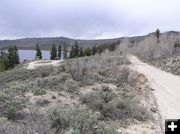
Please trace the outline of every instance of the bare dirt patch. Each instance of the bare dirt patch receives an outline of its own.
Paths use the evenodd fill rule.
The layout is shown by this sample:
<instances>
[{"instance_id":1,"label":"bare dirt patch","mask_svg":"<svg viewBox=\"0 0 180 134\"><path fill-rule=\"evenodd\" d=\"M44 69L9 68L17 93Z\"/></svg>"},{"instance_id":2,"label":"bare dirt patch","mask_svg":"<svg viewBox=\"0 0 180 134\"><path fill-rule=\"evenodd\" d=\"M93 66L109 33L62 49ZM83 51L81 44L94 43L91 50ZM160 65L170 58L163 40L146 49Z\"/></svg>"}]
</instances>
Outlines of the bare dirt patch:
<instances>
[{"instance_id":1,"label":"bare dirt patch","mask_svg":"<svg viewBox=\"0 0 180 134\"><path fill-rule=\"evenodd\" d=\"M39 61L34 61L29 63L27 67L27 69L35 69L39 67L48 66L58 66L59 63L63 61L61 60L37 60Z\"/></svg>"}]
</instances>

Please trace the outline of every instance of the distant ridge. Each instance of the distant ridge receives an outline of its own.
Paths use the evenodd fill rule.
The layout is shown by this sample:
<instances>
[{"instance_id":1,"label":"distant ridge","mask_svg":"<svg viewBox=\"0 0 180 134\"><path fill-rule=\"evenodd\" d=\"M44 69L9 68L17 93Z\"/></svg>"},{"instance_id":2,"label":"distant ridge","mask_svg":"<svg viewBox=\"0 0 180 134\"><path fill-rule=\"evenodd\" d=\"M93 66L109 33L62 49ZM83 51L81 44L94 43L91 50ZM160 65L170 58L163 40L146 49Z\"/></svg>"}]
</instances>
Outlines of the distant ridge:
<instances>
[{"instance_id":1,"label":"distant ridge","mask_svg":"<svg viewBox=\"0 0 180 134\"><path fill-rule=\"evenodd\" d=\"M73 45L74 45L75 41L76 40L64 37L50 37L48 38L27 38L12 40L1 40L0 43L0 49L6 49L14 45L15 45L20 49L27 50L31 50L35 49L35 45L38 43L41 49L44 50L48 50L50 49L52 44L60 45L65 45L69 47ZM95 45L97 45L96 46L110 43L115 42L119 40L119 38L115 39L111 39L93 40L81 40L77 39L78 43L81 47L91 47Z\"/></svg>"},{"instance_id":2,"label":"distant ridge","mask_svg":"<svg viewBox=\"0 0 180 134\"><path fill-rule=\"evenodd\" d=\"M74 45L75 40L65 37L50 37L46 38L27 38L12 40L1 40L0 43L0 49L6 49L12 46L16 45L19 49L26 50L33 50L35 49L35 45L38 43L41 49L44 50L48 50L51 48L52 44L61 45L66 45L68 48ZM120 41L120 42L126 38L127 39L131 42L138 42L144 39L144 38L149 36L149 33L148 35L140 36L129 37L125 37L110 39L106 39L88 40L82 40L78 39L76 40L81 47L91 47L96 45L97 46L102 45L106 45L115 42ZM168 31L170 32L166 32L166 34L170 35L179 34L179 32L173 31ZM164 32L163 34L165 34Z\"/></svg>"}]
</instances>

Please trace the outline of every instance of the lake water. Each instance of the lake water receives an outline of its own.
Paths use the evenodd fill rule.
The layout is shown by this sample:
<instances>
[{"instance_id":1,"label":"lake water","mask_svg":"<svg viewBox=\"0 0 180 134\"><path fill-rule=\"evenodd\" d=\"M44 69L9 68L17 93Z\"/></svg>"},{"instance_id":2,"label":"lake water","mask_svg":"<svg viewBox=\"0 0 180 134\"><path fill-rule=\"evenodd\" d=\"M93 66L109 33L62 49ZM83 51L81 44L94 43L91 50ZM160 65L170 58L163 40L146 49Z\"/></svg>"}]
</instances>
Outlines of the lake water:
<instances>
[{"instance_id":1,"label":"lake water","mask_svg":"<svg viewBox=\"0 0 180 134\"><path fill-rule=\"evenodd\" d=\"M18 51L19 53L20 62L23 62L25 60L34 60L36 55L36 51L34 50L20 50ZM42 58L45 59L50 59L50 51L41 51L42 53ZM63 51L61 56L62 58L63 56Z\"/></svg>"}]
</instances>

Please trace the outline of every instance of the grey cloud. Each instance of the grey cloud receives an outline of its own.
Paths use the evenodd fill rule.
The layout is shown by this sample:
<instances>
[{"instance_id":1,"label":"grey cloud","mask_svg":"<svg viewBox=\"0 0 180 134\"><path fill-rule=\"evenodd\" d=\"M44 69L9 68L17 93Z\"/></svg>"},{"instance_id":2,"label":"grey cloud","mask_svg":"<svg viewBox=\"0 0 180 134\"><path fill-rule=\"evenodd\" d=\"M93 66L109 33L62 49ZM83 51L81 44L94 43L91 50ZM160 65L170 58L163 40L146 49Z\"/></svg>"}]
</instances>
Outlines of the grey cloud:
<instances>
[{"instance_id":1,"label":"grey cloud","mask_svg":"<svg viewBox=\"0 0 180 134\"><path fill-rule=\"evenodd\" d=\"M106 38L106 34L109 37L116 37L120 35L128 36L134 35L143 34L149 31L153 30L158 27L163 30L173 30L169 28L172 28L175 30L180 30L180 24L175 21L180 20L179 15L175 14L179 9L177 4L180 4L177 0L167 0L167 2L160 0L148 0L145 2L142 0L86 0L19 0L2 0L0 4L0 38L7 37L28 37L51 36L68 36L76 38L93 38L102 37Z\"/></svg>"}]
</instances>

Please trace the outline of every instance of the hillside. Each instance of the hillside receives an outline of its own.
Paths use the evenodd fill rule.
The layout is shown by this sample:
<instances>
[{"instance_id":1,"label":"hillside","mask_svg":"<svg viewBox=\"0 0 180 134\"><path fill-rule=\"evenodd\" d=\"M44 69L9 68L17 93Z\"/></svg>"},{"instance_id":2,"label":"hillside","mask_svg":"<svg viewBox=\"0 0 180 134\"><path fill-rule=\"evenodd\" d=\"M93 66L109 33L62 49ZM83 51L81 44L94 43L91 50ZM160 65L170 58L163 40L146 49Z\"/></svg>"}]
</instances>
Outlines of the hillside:
<instances>
[{"instance_id":1,"label":"hillside","mask_svg":"<svg viewBox=\"0 0 180 134\"><path fill-rule=\"evenodd\" d=\"M150 60L164 57L168 57L179 53L178 48L179 50L178 46L176 49L175 45L180 43L180 34L179 32L171 31L170 32L160 33L159 41L157 41L156 34L154 33L149 34L142 40L138 42L134 42L127 40L124 44L128 50L128 52L135 54L140 57L146 60Z\"/></svg>"},{"instance_id":2,"label":"hillside","mask_svg":"<svg viewBox=\"0 0 180 134\"><path fill-rule=\"evenodd\" d=\"M0 110L0 125L4 126L0 129L0 133L8 134L35 133L50 133L48 134L58 133L62 134L67 133L100 134L102 133L107 134L111 133L114 134L126 133L135 134L137 133L158 134L163 130L161 124L161 114L162 110L158 107L157 103L154 97L154 91L157 92L162 89L161 86L155 87L150 84L146 73L139 71L136 67L133 71L133 66L138 66L144 70L146 64L142 62L130 62L124 54L129 53L136 55L141 59L149 63L155 62L157 64L169 57L175 56L179 55L179 48L174 48L180 41L180 32L167 32L160 35L160 40L157 44L156 36L152 33L145 36L135 37L129 37L119 38L120 44L114 52L105 52L100 55L89 56L64 60L53 67L47 60L47 66L29 67L33 62L26 62L21 64L10 70L0 73L0 106L2 110ZM107 43L118 39L113 39L111 40L78 40L78 43L87 43L86 46L94 45L92 42ZM25 42L28 40L32 43L34 40L38 41L42 41L41 43L53 42L55 39L50 40L50 38L38 38L34 39L21 39L13 42ZM65 38L61 38L69 45L75 41L73 40ZM162 75L162 79L157 79L158 84L164 83L166 77ZM157 78L155 73L150 69L149 74ZM152 68L161 74L168 74L155 68ZM32 48L26 45L22 45L22 48L30 49ZM45 45L41 44L44 49L49 47L49 44ZM41 60L40 64L45 64L45 62ZM171 83L166 86L171 87ZM163 95L157 98L164 97Z\"/></svg>"},{"instance_id":3,"label":"hillside","mask_svg":"<svg viewBox=\"0 0 180 134\"><path fill-rule=\"evenodd\" d=\"M180 32L170 31L169 32L161 33L160 34L159 41L157 41L157 38L155 33L151 33L145 36L144 39L143 39L139 41L135 41L131 38L125 38L125 39L121 41L121 43L120 47L122 52L129 53L137 56L142 60L147 63L152 64L156 66L161 69L174 74L179 75L180 73L179 59L180 53Z\"/></svg>"},{"instance_id":4,"label":"hillside","mask_svg":"<svg viewBox=\"0 0 180 134\"><path fill-rule=\"evenodd\" d=\"M57 45L62 44L60 45L65 45L70 46L74 45L75 40L73 39L62 37L53 37L51 38L28 38L13 40L1 40L0 43L0 49L6 49L11 46L14 45L16 45L19 49L26 50L31 50L35 49L35 44L37 44L38 43L41 49L44 50L49 50L49 49L53 43ZM110 39L92 40L80 40L78 39L76 40L81 47L92 47L96 45L96 46L110 44L114 42L117 42L122 40L125 38L116 38L114 39ZM140 36L138 37L133 37L129 39L133 41L138 41L143 39L144 37L145 36Z\"/></svg>"},{"instance_id":5,"label":"hillside","mask_svg":"<svg viewBox=\"0 0 180 134\"><path fill-rule=\"evenodd\" d=\"M145 76L129 69L128 66L124 66L124 63L129 66L129 61L124 62L123 56L119 55L119 49L115 52L109 53L104 53L101 55L70 59L65 60L57 66L46 66L35 69L27 69L28 63L21 64L13 69L0 73L0 124L2 126L0 129L0 133L5 134L18 134L27 133L32 134L36 133L41 134L47 133L52 134L56 133L61 134L75 133L80 134L120 134L121 132L135 134L138 132L152 134L158 134L160 130L158 122L158 114L151 109L156 108L152 95Z\"/></svg>"},{"instance_id":6,"label":"hillside","mask_svg":"<svg viewBox=\"0 0 180 134\"><path fill-rule=\"evenodd\" d=\"M46 50L50 48L53 43L57 45L62 44L60 45L65 45L70 46L74 45L75 40L69 38L61 37L54 37L52 38L29 38L13 40L4 40L0 41L0 49L5 49L13 45L15 45L20 49L27 50L31 50L35 49L35 44L37 44L38 43L42 50ZM82 47L91 47L95 45L98 46L98 45L102 45L118 41L118 39L112 39L110 40L77 40L79 45Z\"/></svg>"},{"instance_id":7,"label":"hillside","mask_svg":"<svg viewBox=\"0 0 180 134\"><path fill-rule=\"evenodd\" d=\"M60 45L65 45L70 46L74 45L75 40L73 39L68 38L64 37L50 37L48 38L28 38L12 40L1 40L0 43L0 49L6 49L10 47L11 46L16 45L19 49L26 50L34 50L35 48L35 44L39 44L41 49L44 50L49 50L49 49L53 43L57 45L62 44ZM118 42L118 41L123 44L125 41L126 43L126 44L129 48L133 48L132 50L134 54L137 51L139 51L138 48L141 49L141 48L146 49L147 47L151 47L155 45L156 44L156 40L153 34L151 33L143 36L126 37L123 37L111 39L84 40L76 39L76 40L81 47L91 47L97 45L95 46L110 44L114 42ZM171 31L169 32L161 33L161 37L160 37L162 41L160 44L164 45L162 46L164 47L168 45L168 47L178 41L180 41L180 34L179 32Z\"/></svg>"}]
</instances>

